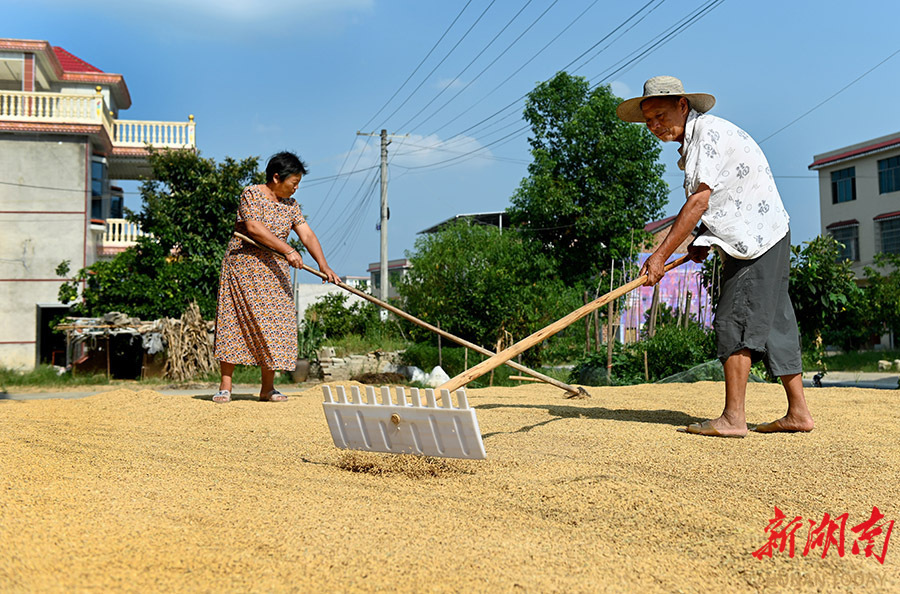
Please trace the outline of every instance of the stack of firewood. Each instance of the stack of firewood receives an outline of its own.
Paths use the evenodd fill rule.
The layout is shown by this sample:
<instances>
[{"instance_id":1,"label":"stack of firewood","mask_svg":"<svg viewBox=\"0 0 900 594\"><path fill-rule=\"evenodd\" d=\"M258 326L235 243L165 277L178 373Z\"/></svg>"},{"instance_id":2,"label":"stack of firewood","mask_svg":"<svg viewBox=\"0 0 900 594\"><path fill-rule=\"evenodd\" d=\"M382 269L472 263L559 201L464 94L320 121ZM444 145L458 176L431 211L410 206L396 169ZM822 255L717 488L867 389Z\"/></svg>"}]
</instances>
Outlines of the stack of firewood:
<instances>
[{"instance_id":1,"label":"stack of firewood","mask_svg":"<svg viewBox=\"0 0 900 594\"><path fill-rule=\"evenodd\" d=\"M173 380L182 381L198 378L216 370L217 362L214 357L214 346L212 330L213 323L204 321L196 303L191 303L180 319L167 318L162 320L160 330L167 349L167 357L165 365L165 376Z\"/></svg>"}]
</instances>

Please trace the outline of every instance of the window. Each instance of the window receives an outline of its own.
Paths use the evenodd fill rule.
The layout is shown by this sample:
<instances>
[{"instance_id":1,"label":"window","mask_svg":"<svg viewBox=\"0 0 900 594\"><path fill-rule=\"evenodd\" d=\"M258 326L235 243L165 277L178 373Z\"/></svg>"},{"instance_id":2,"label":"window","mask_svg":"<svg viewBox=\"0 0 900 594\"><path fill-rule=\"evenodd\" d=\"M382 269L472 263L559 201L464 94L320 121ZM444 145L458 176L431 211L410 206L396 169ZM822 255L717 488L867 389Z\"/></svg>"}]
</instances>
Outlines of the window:
<instances>
[{"instance_id":1,"label":"window","mask_svg":"<svg viewBox=\"0 0 900 594\"><path fill-rule=\"evenodd\" d=\"M114 219L118 218L119 219L123 218L124 214L123 196L117 195L112 195L110 201L110 218Z\"/></svg>"},{"instance_id":2,"label":"window","mask_svg":"<svg viewBox=\"0 0 900 594\"><path fill-rule=\"evenodd\" d=\"M91 191L92 195L91 206L91 219L103 219L103 197L106 193L108 182L106 175L106 164L105 159L95 157L91 163Z\"/></svg>"},{"instance_id":3,"label":"window","mask_svg":"<svg viewBox=\"0 0 900 594\"><path fill-rule=\"evenodd\" d=\"M879 193L882 194L892 192L900 191L900 156L896 156L878 161Z\"/></svg>"},{"instance_id":4,"label":"window","mask_svg":"<svg viewBox=\"0 0 900 594\"><path fill-rule=\"evenodd\" d=\"M847 226L831 229L830 233L833 238L844 246L838 256L838 261L850 260L853 261L859 261L858 236L858 225Z\"/></svg>"},{"instance_id":5,"label":"window","mask_svg":"<svg viewBox=\"0 0 900 594\"><path fill-rule=\"evenodd\" d=\"M887 253L900 254L900 213L897 216L877 222L880 237L881 251Z\"/></svg>"},{"instance_id":6,"label":"window","mask_svg":"<svg viewBox=\"0 0 900 594\"><path fill-rule=\"evenodd\" d=\"M831 174L832 188L832 198L834 204L856 200L855 166L841 170L832 172Z\"/></svg>"}]
</instances>

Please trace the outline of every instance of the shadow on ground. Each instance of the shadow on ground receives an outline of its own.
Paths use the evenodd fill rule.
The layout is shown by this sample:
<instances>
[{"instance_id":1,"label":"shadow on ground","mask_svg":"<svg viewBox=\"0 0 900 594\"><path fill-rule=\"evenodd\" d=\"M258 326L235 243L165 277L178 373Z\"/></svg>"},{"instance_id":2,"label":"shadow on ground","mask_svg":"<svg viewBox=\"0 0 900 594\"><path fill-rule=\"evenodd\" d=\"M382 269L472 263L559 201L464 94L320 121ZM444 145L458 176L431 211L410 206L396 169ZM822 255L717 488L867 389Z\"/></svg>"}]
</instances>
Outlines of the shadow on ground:
<instances>
[{"instance_id":1,"label":"shadow on ground","mask_svg":"<svg viewBox=\"0 0 900 594\"><path fill-rule=\"evenodd\" d=\"M609 409L601 407L588 408L559 405L525 405L503 404L486 404L473 407L479 410L509 408L544 409L553 417L544 421L517 429L515 433L527 432L537 427L545 425L558 420L569 418L582 418L661 424L679 427L706 420L679 411L667 410L649 410ZM511 432L496 432L482 435L483 438Z\"/></svg>"}]
</instances>

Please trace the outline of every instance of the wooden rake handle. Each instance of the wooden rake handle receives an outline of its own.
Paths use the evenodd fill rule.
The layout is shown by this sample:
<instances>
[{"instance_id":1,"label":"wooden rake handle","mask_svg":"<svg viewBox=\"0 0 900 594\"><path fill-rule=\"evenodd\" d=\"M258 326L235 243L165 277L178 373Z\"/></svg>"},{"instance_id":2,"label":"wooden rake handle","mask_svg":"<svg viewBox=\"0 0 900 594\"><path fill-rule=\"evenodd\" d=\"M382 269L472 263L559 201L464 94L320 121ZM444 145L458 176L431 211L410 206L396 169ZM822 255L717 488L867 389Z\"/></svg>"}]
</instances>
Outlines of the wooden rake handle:
<instances>
[{"instance_id":1,"label":"wooden rake handle","mask_svg":"<svg viewBox=\"0 0 900 594\"><path fill-rule=\"evenodd\" d=\"M464 386L469 382L481 376L567 327L615 299L645 284L648 275L643 275L630 282L602 296L574 311L557 321L541 329L504 350L451 379L437 388L441 390L447 389L452 392ZM666 272L688 261L690 256L685 255L665 265Z\"/></svg>"},{"instance_id":2,"label":"wooden rake handle","mask_svg":"<svg viewBox=\"0 0 900 594\"><path fill-rule=\"evenodd\" d=\"M339 281L334 283L341 288L399 316L419 326L488 357L495 356L495 353L476 344L453 335L364 292ZM578 394L584 391L511 361L503 361L509 366L519 371L564 390L571 394ZM259 243L242 233L235 231L233 235L250 244L285 258L283 254ZM327 275L304 264L302 269L327 281Z\"/></svg>"}]
</instances>

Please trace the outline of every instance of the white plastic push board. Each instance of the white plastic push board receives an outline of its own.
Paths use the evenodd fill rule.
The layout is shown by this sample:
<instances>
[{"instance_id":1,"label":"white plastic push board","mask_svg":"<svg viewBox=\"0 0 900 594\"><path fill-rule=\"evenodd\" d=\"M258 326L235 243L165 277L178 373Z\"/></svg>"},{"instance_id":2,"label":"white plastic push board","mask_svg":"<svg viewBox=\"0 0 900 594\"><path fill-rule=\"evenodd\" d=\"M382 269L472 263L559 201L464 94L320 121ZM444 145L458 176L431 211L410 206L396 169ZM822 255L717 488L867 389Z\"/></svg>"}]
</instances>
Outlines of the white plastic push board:
<instances>
[{"instance_id":1,"label":"white plastic push board","mask_svg":"<svg viewBox=\"0 0 900 594\"><path fill-rule=\"evenodd\" d=\"M486 455L474 409L469 408L464 388L456 391L457 405L453 405L451 394L448 390L442 390L440 396L441 402L437 403L433 389L425 389L421 395L419 388L411 388L408 400L403 387L397 387L394 395L388 386L380 387L381 402L376 401L376 388L366 385L366 398L364 403L358 386L352 386L348 397L343 386L336 386L334 396L330 386L323 386L324 398L323 407L335 446L339 448L391 453L404 453L442 457L474 459L485 459Z\"/></svg>"}]
</instances>

